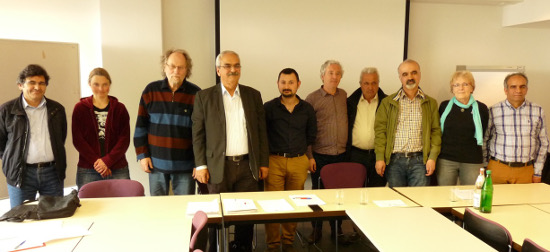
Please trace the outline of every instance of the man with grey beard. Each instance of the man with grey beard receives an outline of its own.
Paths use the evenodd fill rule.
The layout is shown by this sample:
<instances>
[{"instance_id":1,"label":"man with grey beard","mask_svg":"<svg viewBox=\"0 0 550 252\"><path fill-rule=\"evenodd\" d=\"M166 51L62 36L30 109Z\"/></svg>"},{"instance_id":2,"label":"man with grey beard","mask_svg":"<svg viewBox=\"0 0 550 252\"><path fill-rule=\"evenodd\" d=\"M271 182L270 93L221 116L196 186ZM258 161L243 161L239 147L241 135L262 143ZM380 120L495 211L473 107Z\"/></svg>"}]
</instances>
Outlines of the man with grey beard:
<instances>
[{"instance_id":1,"label":"man with grey beard","mask_svg":"<svg viewBox=\"0 0 550 252\"><path fill-rule=\"evenodd\" d=\"M385 175L390 187L415 186L427 186L435 169L435 163L441 147L441 132L437 101L425 94L419 87L421 77L420 66L416 61L408 59L399 65L398 72L402 87L399 91L383 99L376 115L375 124L375 137L376 171L381 176Z\"/></svg>"}]
</instances>

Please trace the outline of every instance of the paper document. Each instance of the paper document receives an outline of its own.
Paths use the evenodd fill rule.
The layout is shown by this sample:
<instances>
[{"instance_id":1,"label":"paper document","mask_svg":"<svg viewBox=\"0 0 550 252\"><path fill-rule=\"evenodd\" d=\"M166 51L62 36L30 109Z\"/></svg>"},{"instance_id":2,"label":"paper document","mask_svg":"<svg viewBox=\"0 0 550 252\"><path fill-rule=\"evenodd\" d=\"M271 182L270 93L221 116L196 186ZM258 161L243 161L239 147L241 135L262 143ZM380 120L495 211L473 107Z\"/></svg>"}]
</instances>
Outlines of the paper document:
<instances>
[{"instance_id":1,"label":"paper document","mask_svg":"<svg viewBox=\"0 0 550 252\"><path fill-rule=\"evenodd\" d=\"M376 200L374 201L373 201L377 206L382 207L397 207L408 206L401 200Z\"/></svg>"},{"instance_id":2,"label":"paper document","mask_svg":"<svg viewBox=\"0 0 550 252\"><path fill-rule=\"evenodd\" d=\"M469 200L473 199L473 189L466 189L464 190L455 190L455 195L462 200Z\"/></svg>"},{"instance_id":3,"label":"paper document","mask_svg":"<svg viewBox=\"0 0 550 252\"><path fill-rule=\"evenodd\" d=\"M201 210L207 214L219 214L220 212L220 208L218 199L214 199L214 200L207 202L189 202L187 206L186 214L189 215L194 215L197 211Z\"/></svg>"},{"instance_id":4,"label":"paper document","mask_svg":"<svg viewBox=\"0 0 550 252\"><path fill-rule=\"evenodd\" d=\"M223 204L223 208L228 212L226 213L234 213L251 212L255 212L257 211L257 207L252 199L223 199L222 204Z\"/></svg>"},{"instance_id":5,"label":"paper document","mask_svg":"<svg viewBox=\"0 0 550 252\"><path fill-rule=\"evenodd\" d=\"M34 222L12 223L1 223L0 228L0 251L17 251L32 248L45 246L46 242L59 239L78 237L90 234L88 230L90 225L64 225L62 220L53 220L55 221Z\"/></svg>"},{"instance_id":6,"label":"paper document","mask_svg":"<svg viewBox=\"0 0 550 252\"><path fill-rule=\"evenodd\" d=\"M265 212L285 212L292 211L295 209L284 199L279 199L277 200L258 200L258 202L262 208Z\"/></svg>"},{"instance_id":7,"label":"paper document","mask_svg":"<svg viewBox=\"0 0 550 252\"><path fill-rule=\"evenodd\" d=\"M305 195L289 195L290 199L296 204L296 206L318 205L325 205L325 202L320 199L317 195L313 194L307 194Z\"/></svg>"}]
</instances>

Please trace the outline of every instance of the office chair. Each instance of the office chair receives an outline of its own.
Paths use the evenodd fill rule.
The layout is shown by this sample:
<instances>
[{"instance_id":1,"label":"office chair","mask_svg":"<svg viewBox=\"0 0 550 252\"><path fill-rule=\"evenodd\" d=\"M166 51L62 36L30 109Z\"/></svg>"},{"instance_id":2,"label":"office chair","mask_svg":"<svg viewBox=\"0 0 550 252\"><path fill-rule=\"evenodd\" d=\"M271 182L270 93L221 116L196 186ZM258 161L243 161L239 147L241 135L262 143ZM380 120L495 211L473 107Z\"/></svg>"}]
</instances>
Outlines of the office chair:
<instances>
[{"instance_id":1,"label":"office chair","mask_svg":"<svg viewBox=\"0 0 550 252\"><path fill-rule=\"evenodd\" d=\"M535 243L535 242L528 238L525 238L524 242L523 243L521 251L524 252L550 252L550 250L548 250Z\"/></svg>"},{"instance_id":2,"label":"office chair","mask_svg":"<svg viewBox=\"0 0 550 252\"><path fill-rule=\"evenodd\" d=\"M466 230L498 251L512 251L512 239L511 235L507 229L503 226L496 222L490 220L476 213L472 209L466 208L463 221L463 226L465 230Z\"/></svg>"},{"instance_id":3,"label":"office chair","mask_svg":"<svg viewBox=\"0 0 550 252\"><path fill-rule=\"evenodd\" d=\"M141 196L145 196L144 192L144 188L140 182L128 179L111 179L107 180L103 180L91 182L82 186L80 189L78 194L79 198L92 198L115 197L124 197Z\"/></svg>"},{"instance_id":4,"label":"office chair","mask_svg":"<svg viewBox=\"0 0 550 252\"><path fill-rule=\"evenodd\" d=\"M364 186L366 178L367 173L366 169L363 164L348 162L342 162L325 165L321 170L319 180L319 189L323 185L325 189L348 188L360 188ZM335 220L335 233L336 251L338 251L338 220Z\"/></svg>"},{"instance_id":5,"label":"office chair","mask_svg":"<svg viewBox=\"0 0 550 252\"><path fill-rule=\"evenodd\" d=\"M206 213L202 211L197 211L194 216L192 220L192 226L191 237L189 245L189 251L191 252L196 251L195 248L199 234L206 224L208 219L208 217Z\"/></svg>"}]
</instances>

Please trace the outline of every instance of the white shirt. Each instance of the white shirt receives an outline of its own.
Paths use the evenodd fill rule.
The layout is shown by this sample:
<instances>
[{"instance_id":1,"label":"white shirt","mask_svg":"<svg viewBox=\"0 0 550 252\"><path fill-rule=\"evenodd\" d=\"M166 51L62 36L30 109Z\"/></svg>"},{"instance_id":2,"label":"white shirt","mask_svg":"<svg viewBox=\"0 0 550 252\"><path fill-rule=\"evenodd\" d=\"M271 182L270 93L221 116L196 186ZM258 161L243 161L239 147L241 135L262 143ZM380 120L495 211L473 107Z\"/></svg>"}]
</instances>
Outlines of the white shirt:
<instances>
[{"instance_id":1,"label":"white shirt","mask_svg":"<svg viewBox=\"0 0 550 252\"><path fill-rule=\"evenodd\" d=\"M246 120L242 103L239 86L238 84L232 97L225 88L223 84L221 84L225 115L226 127L226 156L235 156L248 154L248 137L246 127Z\"/></svg>"},{"instance_id":2,"label":"white shirt","mask_svg":"<svg viewBox=\"0 0 550 252\"><path fill-rule=\"evenodd\" d=\"M374 143L375 135L374 126L376 111L378 103L378 95L377 93L370 103L361 95L358 103L357 108L356 118L353 126L352 133L352 145L355 147L366 150L374 149Z\"/></svg>"},{"instance_id":3,"label":"white shirt","mask_svg":"<svg viewBox=\"0 0 550 252\"><path fill-rule=\"evenodd\" d=\"M233 98L221 83L222 96L224 107L226 126L226 156L235 156L248 154L248 137L246 127L246 121L238 84L233 96ZM196 170L208 169L206 165L196 166Z\"/></svg>"},{"instance_id":4,"label":"white shirt","mask_svg":"<svg viewBox=\"0 0 550 252\"><path fill-rule=\"evenodd\" d=\"M43 97L39 105L35 107L30 106L22 95L23 106L28 117L30 133L28 144L28 148L26 162L32 164L37 163L54 161L54 157L50 137L48 126L46 99Z\"/></svg>"}]
</instances>

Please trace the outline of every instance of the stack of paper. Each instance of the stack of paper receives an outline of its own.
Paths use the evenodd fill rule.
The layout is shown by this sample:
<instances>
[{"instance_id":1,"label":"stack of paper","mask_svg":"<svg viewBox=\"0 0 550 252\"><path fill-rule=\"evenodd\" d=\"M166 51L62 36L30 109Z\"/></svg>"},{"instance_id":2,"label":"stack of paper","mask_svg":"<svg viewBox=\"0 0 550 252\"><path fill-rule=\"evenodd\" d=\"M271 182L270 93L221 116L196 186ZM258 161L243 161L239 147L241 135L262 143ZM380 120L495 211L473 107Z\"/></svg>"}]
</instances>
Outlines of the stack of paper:
<instances>
[{"instance_id":1,"label":"stack of paper","mask_svg":"<svg viewBox=\"0 0 550 252\"><path fill-rule=\"evenodd\" d=\"M207 214L219 214L220 212L219 202L217 198L212 201L208 202L189 202L187 206L187 209L186 214L189 215L193 215L199 210L204 212Z\"/></svg>"},{"instance_id":2,"label":"stack of paper","mask_svg":"<svg viewBox=\"0 0 550 252\"><path fill-rule=\"evenodd\" d=\"M223 199L222 204L223 204L223 208L228 212L226 213L235 213L240 212L238 213L247 212L257 212L257 208L253 200L251 199Z\"/></svg>"}]
</instances>

